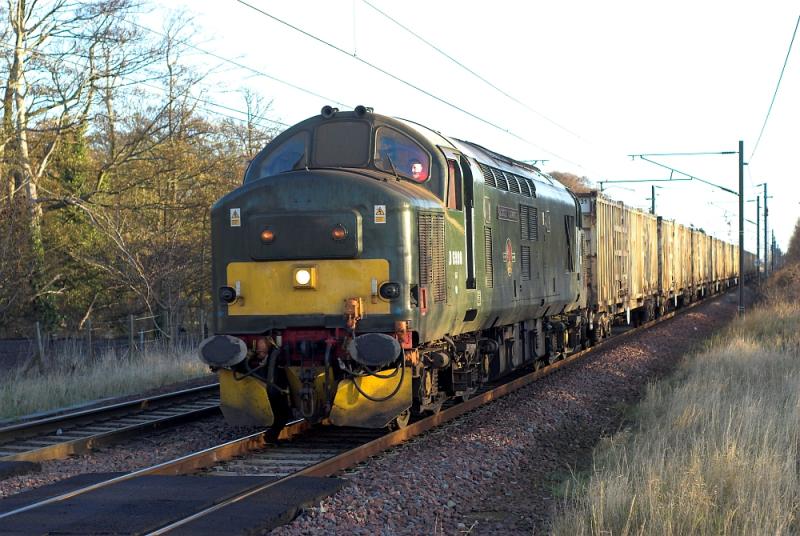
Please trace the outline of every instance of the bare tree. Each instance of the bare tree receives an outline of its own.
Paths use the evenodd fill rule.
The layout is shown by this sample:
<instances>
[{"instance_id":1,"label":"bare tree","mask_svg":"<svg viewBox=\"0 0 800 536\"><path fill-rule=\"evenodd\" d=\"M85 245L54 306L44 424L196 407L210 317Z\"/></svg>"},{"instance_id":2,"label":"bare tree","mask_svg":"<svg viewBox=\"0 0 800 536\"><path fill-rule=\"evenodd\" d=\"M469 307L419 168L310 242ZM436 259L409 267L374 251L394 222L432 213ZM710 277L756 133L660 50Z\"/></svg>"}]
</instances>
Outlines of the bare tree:
<instances>
[{"instance_id":1,"label":"bare tree","mask_svg":"<svg viewBox=\"0 0 800 536\"><path fill-rule=\"evenodd\" d=\"M113 81L140 68L149 61L150 54L142 54L132 31L124 20L135 6L134 0L7 0L4 31L8 37L6 82L3 95L2 130L0 137L0 176L5 177L5 192L9 208L19 217L24 217L24 225L19 225L20 238L26 243L29 279L28 298L35 312L51 322L48 284L57 281L60 277L45 274L45 250L42 236L43 206L62 194L55 185L42 191L43 181L54 156L67 137L86 130L102 83L103 97L108 103ZM25 206L24 212L13 208Z\"/></svg>"},{"instance_id":2,"label":"bare tree","mask_svg":"<svg viewBox=\"0 0 800 536\"><path fill-rule=\"evenodd\" d=\"M243 120L227 119L223 121L223 133L230 139L238 143L245 159L249 162L267 143L273 139L278 132L275 127L266 127L265 123L271 121L267 117L272 105L272 101L266 102L263 97L249 89L243 89L241 93L245 107L246 116Z\"/></svg>"},{"instance_id":3,"label":"bare tree","mask_svg":"<svg viewBox=\"0 0 800 536\"><path fill-rule=\"evenodd\" d=\"M571 173L554 171L549 173L550 175L572 191L578 193L585 193L597 189L592 186L591 181L587 176L580 177Z\"/></svg>"}]
</instances>

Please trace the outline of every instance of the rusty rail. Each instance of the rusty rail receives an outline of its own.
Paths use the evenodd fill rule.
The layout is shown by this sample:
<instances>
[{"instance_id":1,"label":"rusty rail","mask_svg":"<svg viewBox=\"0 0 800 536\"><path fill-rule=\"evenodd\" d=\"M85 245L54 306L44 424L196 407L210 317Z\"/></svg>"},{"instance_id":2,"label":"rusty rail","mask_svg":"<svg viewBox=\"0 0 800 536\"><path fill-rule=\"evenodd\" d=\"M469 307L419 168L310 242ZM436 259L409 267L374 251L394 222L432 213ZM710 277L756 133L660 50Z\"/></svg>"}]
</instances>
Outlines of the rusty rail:
<instances>
[{"instance_id":1,"label":"rusty rail","mask_svg":"<svg viewBox=\"0 0 800 536\"><path fill-rule=\"evenodd\" d=\"M402 429L391 432L348 451L220 502L185 518L153 531L150 535L161 535L278 485L298 476L330 476L441 425L492 401L501 398L561 369L570 365L598 349L610 346L622 340L685 312L705 302L703 300L626 331L573 354L542 369L529 373L479 394L474 397L414 423ZM210 448L150 467L145 468L0 514L0 519L58 502L101 488L146 475L176 475L194 472L265 447L274 439L287 439L307 431L312 427L300 419L287 425L276 438L270 438L267 431L256 433Z\"/></svg>"},{"instance_id":2,"label":"rusty rail","mask_svg":"<svg viewBox=\"0 0 800 536\"><path fill-rule=\"evenodd\" d=\"M109 444L140 433L145 429L177 424L189 420L193 420L218 411L218 384L212 384L90 409L29 421L0 428L0 461L41 461L66 458L71 455L85 453L96 447Z\"/></svg>"}]
</instances>

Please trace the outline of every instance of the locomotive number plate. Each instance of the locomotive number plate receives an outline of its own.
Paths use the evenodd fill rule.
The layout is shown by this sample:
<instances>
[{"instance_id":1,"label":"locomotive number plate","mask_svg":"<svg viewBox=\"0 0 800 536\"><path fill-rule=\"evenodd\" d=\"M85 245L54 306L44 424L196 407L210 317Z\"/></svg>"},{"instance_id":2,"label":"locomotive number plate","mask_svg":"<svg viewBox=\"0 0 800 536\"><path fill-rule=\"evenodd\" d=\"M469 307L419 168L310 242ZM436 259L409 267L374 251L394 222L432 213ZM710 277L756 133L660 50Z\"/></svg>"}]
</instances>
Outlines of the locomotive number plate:
<instances>
[{"instance_id":1,"label":"locomotive number plate","mask_svg":"<svg viewBox=\"0 0 800 536\"><path fill-rule=\"evenodd\" d=\"M511 221L515 222L519 221L519 213L517 209L509 207L498 205L497 208L497 218L500 220Z\"/></svg>"}]
</instances>

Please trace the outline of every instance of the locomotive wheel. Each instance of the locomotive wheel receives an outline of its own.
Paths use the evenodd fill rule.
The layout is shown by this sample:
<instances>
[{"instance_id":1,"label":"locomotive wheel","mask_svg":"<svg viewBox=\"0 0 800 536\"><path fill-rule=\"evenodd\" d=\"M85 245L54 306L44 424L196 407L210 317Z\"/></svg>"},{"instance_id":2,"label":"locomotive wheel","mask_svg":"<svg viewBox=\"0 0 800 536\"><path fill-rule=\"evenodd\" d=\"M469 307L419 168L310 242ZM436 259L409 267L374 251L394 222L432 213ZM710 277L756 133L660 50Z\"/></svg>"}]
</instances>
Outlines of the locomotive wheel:
<instances>
[{"instance_id":1,"label":"locomotive wheel","mask_svg":"<svg viewBox=\"0 0 800 536\"><path fill-rule=\"evenodd\" d=\"M411 410L406 410L396 417L388 427L393 430L403 429L407 427L410 421L411 414Z\"/></svg>"},{"instance_id":2,"label":"locomotive wheel","mask_svg":"<svg viewBox=\"0 0 800 536\"><path fill-rule=\"evenodd\" d=\"M470 388L466 390L458 397L462 402L465 402L470 399L475 392L477 390L474 388Z\"/></svg>"},{"instance_id":3,"label":"locomotive wheel","mask_svg":"<svg viewBox=\"0 0 800 536\"><path fill-rule=\"evenodd\" d=\"M437 414L441 411L444 400L442 400L436 404L432 407L428 409L425 413L429 415L435 415Z\"/></svg>"}]
</instances>

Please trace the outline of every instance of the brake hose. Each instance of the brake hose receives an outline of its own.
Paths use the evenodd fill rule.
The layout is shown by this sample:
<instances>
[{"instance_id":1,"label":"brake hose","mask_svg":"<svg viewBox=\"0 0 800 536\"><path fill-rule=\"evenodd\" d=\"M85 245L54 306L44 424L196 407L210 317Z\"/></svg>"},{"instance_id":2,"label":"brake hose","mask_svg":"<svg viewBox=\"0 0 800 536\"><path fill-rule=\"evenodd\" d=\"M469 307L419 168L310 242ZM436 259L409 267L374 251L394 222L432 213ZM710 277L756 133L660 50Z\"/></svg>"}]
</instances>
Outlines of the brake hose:
<instances>
[{"instance_id":1,"label":"brake hose","mask_svg":"<svg viewBox=\"0 0 800 536\"><path fill-rule=\"evenodd\" d=\"M405 372L405 356L402 356L401 361L401 375L396 387L390 394L385 397L379 398L374 398L362 391L357 382L355 378L351 378L351 382L352 381L355 388L362 396L371 401L376 402L383 402L388 400L394 397L399 391L403 383ZM394 373L396 373L396 368Z\"/></svg>"}]
</instances>

